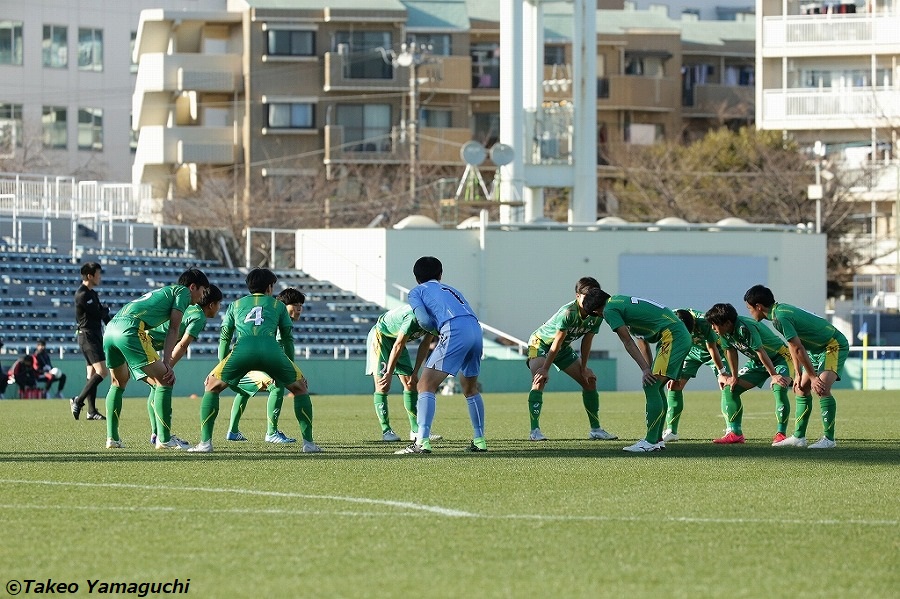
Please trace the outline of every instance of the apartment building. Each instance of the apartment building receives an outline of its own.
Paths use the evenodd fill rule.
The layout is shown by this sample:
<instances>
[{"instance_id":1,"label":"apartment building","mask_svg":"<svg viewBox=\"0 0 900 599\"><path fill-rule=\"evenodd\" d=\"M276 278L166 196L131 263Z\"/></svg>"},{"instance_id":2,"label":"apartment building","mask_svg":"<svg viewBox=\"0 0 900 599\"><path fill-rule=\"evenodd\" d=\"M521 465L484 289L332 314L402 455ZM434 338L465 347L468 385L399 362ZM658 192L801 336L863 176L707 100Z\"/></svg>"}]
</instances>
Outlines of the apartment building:
<instances>
[{"instance_id":1,"label":"apartment building","mask_svg":"<svg viewBox=\"0 0 900 599\"><path fill-rule=\"evenodd\" d=\"M126 181L130 179L134 144L130 113L137 67L131 52L137 33L139 14L145 7L160 6L191 10L208 9L225 10L226 0L35 0L28 2L0 1L0 77L3 81L0 97L0 152L7 170L26 168L63 175L76 174L84 178Z\"/></svg>"},{"instance_id":2,"label":"apartment building","mask_svg":"<svg viewBox=\"0 0 900 599\"><path fill-rule=\"evenodd\" d=\"M900 0L843 0L835 1L757 0L756 70L757 74L756 119L757 127L784 131L807 148L811 159L811 173L817 162L821 184L826 187L833 170L850 183L859 207L855 216L858 238L867 238L873 264L861 271L876 274L890 272L900 275L900 227L900 164L898 158L900 123Z\"/></svg>"}]
</instances>

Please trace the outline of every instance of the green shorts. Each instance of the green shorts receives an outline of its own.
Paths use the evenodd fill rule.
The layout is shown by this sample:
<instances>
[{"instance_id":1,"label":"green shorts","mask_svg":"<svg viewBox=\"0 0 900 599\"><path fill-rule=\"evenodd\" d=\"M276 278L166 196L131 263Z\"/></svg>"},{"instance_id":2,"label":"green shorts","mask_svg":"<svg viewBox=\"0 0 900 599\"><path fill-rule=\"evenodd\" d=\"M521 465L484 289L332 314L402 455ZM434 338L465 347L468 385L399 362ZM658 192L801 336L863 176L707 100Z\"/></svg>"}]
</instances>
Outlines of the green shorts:
<instances>
[{"instance_id":1,"label":"green shorts","mask_svg":"<svg viewBox=\"0 0 900 599\"><path fill-rule=\"evenodd\" d=\"M835 372L837 376L837 380L841 380L840 375L849 352L849 347L843 346L836 340L832 339L829 343L824 351L820 352L810 353L811 362L818 372L827 371Z\"/></svg>"},{"instance_id":2,"label":"green shorts","mask_svg":"<svg viewBox=\"0 0 900 599\"><path fill-rule=\"evenodd\" d=\"M126 363L131 372L135 374L138 379L143 377L143 368L150 364L159 361L159 356L153 347L152 340L144 327L144 323L138 319L124 318L115 318L107 325L103 339L103 347L108 367L112 369ZM142 373L138 377L137 373Z\"/></svg>"},{"instance_id":3,"label":"green shorts","mask_svg":"<svg viewBox=\"0 0 900 599\"><path fill-rule=\"evenodd\" d=\"M260 371L250 371L236 384L228 385L236 393L246 395L251 397L262 391L267 391L269 387L275 384L274 380L267 373Z\"/></svg>"},{"instance_id":4,"label":"green shorts","mask_svg":"<svg viewBox=\"0 0 900 599\"><path fill-rule=\"evenodd\" d=\"M373 326L367 337L367 357L365 374L370 375L378 374L383 375L396 338L381 334ZM413 372L413 366L408 349L404 346L401 352L394 370L395 374L409 377Z\"/></svg>"},{"instance_id":5,"label":"green shorts","mask_svg":"<svg viewBox=\"0 0 900 599\"><path fill-rule=\"evenodd\" d=\"M574 351L570 345L565 345L557 354L552 364L562 371L579 359L578 353ZM532 338L529 344L526 362L527 367L531 359L538 357L546 357L551 346L542 342L538 339Z\"/></svg>"},{"instance_id":6,"label":"green shorts","mask_svg":"<svg viewBox=\"0 0 900 599\"><path fill-rule=\"evenodd\" d=\"M709 365L716 377L719 375L715 365L712 361L712 357L706 349L693 345L683 363L680 378L684 380L695 378L703 365Z\"/></svg>"},{"instance_id":7,"label":"green shorts","mask_svg":"<svg viewBox=\"0 0 900 599\"><path fill-rule=\"evenodd\" d=\"M282 347L273 337L256 338L250 337L244 337L237 342L230 353L214 368L210 374L229 385L240 385L241 379L251 371L258 370L268 374L280 386L285 387L303 378L302 372L291 359L286 356Z\"/></svg>"},{"instance_id":8,"label":"green shorts","mask_svg":"<svg viewBox=\"0 0 900 599\"><path fill-rule=\"evenodd\" d=\"M661 375L673 380L681 379L681 372L685 359L693 346L691 336L684 327L665 329L661 330L656 353L651 367L653 375Z\"/></svg>"},{"instance_id":9,"label":"green shorts","mask_svg":"<svg viewBox=\"0 0 900 599\"><path fill-rule=\"evenodd\" d=\"M771 377L763 364L757 360L751 359L746 362L738 371L738 378L749 383L755 387L762 387L765 382ZM777 373L788 378L792 378L792 369L781 355L772 359L773 365Z\"/></svg>"}]
</instances>

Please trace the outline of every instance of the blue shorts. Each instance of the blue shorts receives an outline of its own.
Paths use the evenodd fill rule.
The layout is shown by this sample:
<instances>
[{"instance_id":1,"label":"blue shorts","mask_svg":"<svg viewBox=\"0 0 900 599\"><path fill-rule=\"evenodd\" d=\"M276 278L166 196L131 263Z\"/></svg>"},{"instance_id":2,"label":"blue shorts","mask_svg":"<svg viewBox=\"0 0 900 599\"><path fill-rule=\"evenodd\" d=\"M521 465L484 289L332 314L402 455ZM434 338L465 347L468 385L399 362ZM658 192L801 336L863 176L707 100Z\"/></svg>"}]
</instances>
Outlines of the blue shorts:
<instances>
[{"instance_id":1,"label":"blue shorts","mask_svg":"<svg viewBox=\"0 0 900 599\"><path fill-rule=\"evenodd\" d=\"M470 378L479 376L483 346L483 335L481 327L477 319L470 316L461 316L447 321L441 328L437 344L425 363L426 367L453 375L460 373L464 376Z\"/></svg>"}]
</instances>

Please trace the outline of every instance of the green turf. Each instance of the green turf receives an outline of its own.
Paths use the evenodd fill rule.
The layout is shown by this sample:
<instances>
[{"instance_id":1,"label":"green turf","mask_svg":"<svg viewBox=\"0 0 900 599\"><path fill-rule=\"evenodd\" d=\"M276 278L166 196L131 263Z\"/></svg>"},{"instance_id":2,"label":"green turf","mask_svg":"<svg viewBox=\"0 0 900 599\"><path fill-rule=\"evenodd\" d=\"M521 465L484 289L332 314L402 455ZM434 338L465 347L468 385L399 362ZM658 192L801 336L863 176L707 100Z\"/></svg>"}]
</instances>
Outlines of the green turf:
<instances>
[{"instance_id":1,"label":"green turf","mask_svg":"<svg viewBox=\"0 0 900 599\"><path fill-rule=\"evenodd\" d=\"M900 476L897 432L900 399L895 392L842 392L838 394L837 449L826 451L770 447L774 424L772 394L759 390L745 395L744 446L715 446L708 441L723 429L716 393L687 391L680 440L661 454L629 455L620 449L643 435L643 397L635 393L602 393L601 423L623 441L586 441L588 427L578 394L547 394L541 428L551 441L529 443L526 394L485 395L489 454L465 454L471 432L463 398L439 397L435 431L446 436L430 456L393 456L403 443L381 443L370 397L314 397L316 440L327 453L301 454L298 447L263 444L265 398L252 399L240 429L252 440L244 444L223 441L231 398L223 398L212 455L154 451L147 444L146 406L139 400L125 400L122 428L127 450L104 450L105 422L73 422L64 401L0 401L0 569L3 579L77 581L87 596L87 581L190 581L189 595L197 597L690 597L894 597L900 580ZM198 400L175 399L175 432L196 443ZM392 421L401 437L409 433L398 393L391 396ZM280 426L288 435L299 436L288 397ZM811 441L822 435L817 405L808 431Z\"/></svg>"}]
</instances>

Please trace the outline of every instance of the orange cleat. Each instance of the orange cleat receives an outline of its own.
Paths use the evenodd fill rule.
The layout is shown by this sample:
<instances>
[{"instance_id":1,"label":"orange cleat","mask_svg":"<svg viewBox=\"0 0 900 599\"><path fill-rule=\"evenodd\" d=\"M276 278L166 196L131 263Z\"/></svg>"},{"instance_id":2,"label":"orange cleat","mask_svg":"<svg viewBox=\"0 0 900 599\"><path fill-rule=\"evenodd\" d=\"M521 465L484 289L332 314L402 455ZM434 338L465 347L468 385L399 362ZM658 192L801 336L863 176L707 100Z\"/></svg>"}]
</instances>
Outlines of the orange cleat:
<instances>
[{"instance_id":1,"label":"orange cleat","mask_svg":"<svg viewBox=\"0 0 900 599\"><path fill-rule=\"evenodd\" d=\"M740 444L744 443L745 439L744 435L738 435L732 431L728 431L728 433L722 437L717 439L713 440L713 443L718 444Z\"/></svg>"}]
</instances>

